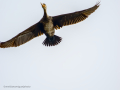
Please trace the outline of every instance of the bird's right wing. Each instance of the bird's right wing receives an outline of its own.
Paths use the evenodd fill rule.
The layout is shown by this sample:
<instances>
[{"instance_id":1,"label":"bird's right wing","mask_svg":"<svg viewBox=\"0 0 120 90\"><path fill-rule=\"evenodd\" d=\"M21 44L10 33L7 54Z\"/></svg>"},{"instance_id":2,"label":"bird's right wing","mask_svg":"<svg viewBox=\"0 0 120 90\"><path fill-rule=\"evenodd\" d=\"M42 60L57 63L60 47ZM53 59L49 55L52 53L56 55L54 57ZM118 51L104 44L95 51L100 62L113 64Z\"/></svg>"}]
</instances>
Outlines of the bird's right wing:
<instances>
[{"instance_id":1,"label":"bird's right wing","mask_svg":"<svg viewBox=\"0 0 120 90\"><path fill-rule=\"evenodd\" d=\"M29 41L34 38L43 34L43 25L39 22L35 24L30 27L24 31L20 33L11 39L5 42L1 42L0 44L0 48L14 47L20 46L21 45Z\"/></svg>"},{"instance_id":2,"label":"bird's right wing","mask_svg":"<svg viewBox=\"0 0 120 90\"><path fill-rule=\"evenodd\" d=\"M84 20L92 13L98 8L100 4L99 5L100 2L97 3L97 4L90 8L80 11L79 11L72 13L60 15L52 17L53 18L53 22L55 29L59 29L60 27L68 25L75 24Z\"/></svg>"}]
</instances>

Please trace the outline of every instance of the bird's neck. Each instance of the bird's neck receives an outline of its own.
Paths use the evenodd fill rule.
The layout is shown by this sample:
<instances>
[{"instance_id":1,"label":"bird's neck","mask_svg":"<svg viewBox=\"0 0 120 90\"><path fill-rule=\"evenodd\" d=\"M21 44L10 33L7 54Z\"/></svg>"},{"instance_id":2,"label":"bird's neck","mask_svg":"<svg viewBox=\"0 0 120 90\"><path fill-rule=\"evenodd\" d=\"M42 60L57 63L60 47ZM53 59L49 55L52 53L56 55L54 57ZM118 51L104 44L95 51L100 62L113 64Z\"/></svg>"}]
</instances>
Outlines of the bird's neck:
<instances>
[{"instance_id":1,"label":"bird's neck","mask_svg":"<svg viewBox=\"0 0 120 90\"><path fill-rule=\"evenodd\" d=\"M48 18L47 11L48 10L44 9L44 18Z\"/></svg>"}]
</instances>

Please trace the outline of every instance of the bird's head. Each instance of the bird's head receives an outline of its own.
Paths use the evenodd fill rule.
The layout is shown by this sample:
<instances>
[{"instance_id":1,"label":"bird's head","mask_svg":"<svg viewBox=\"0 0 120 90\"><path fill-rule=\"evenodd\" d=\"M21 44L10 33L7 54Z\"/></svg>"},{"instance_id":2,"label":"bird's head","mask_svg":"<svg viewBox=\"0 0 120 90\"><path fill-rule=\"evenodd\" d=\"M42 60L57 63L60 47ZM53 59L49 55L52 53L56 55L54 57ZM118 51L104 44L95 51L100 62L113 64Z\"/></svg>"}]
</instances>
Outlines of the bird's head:
<instances>
[{"instance_id":1,"label":"bird's head","mask_svg":"<svg viewBox=\"0 0 120 90\"><path fill-rule=\"evenodd\" d=\"M46 10L47 7L45 3L41 3L42 7L42 8Z\"/></svg>"}]
</instances>

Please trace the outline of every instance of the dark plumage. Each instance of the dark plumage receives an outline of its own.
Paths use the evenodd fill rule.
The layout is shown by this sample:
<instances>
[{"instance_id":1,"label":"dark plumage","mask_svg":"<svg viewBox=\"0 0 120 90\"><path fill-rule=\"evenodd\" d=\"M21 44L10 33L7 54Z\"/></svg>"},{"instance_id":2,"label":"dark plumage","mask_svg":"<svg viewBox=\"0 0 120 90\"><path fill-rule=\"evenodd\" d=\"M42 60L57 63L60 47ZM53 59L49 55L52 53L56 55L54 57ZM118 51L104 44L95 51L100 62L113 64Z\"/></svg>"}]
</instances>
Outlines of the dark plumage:
<instances>
[{"instance_id":1,"label":"dark plumage","mask_svg":"<svg viewBox=\"0 0 120 90\"><path fill-rule=\"evenodd\" d=\"M44 15L42 19L37 23L33 25L24 31L20 33L11 39L5 42L1 42L0 45L1 48L14 47L20 46L21 45L34 38L43 34L47 35L46 36L46 38L43 43L46 46L52 46L56 45L61 42L62 38L53 34L55 34L55 29L59 29L64 26L78 23L79 22L84 20L99 7L99 1L97 4L90 8L80 11L79 11L72 13L66 14L55 16L48 16L46 9L47 8L46 5L41 3L42 7L44 11Z\"/></svg>"}]
</instances>

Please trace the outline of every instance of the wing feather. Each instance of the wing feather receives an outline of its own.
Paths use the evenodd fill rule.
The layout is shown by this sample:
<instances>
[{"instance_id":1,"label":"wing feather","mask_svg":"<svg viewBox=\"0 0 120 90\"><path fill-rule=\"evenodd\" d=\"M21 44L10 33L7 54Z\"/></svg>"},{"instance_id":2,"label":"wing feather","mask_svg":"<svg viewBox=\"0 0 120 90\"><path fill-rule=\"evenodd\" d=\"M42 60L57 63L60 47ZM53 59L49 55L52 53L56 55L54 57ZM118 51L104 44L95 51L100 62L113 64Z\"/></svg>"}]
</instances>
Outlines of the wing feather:
<instances>
[{"instance_id":1,"label":"wing feather","mask_svg":"<svg viewBox=\"0 0 120 90\"><path fill-rule=\"evenodd\" d=\"M24 31L20 33L11 39L5 42L1 42L0 45L1 48L14 47L20 46L21 45L25 43L38 36L42 35L44 31L43 30L43 25L39 22L35 24L30 27Z\"/></svg>"},{"instance_id":2,"label":"wing feather","mask_svg":"<svg viewBox=\"0 0 120 90\"><path fill-rule=\"evenodd\" d=\"M53 22L55 29L60 29L57 27L60 27L68 25L75 24L84 20L92 13L100 6L99 2L100 3L99 1L97 4L90 8L80 11L78 11L73 13L65 14L57 16L51 17L53 18Z\"/></svg>"}]
</instances>

